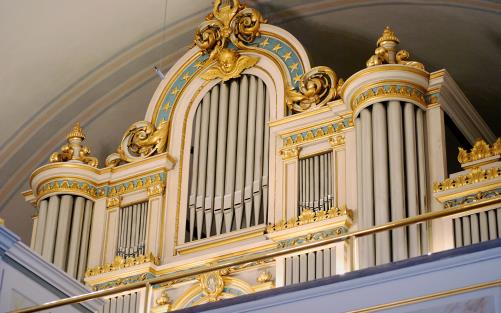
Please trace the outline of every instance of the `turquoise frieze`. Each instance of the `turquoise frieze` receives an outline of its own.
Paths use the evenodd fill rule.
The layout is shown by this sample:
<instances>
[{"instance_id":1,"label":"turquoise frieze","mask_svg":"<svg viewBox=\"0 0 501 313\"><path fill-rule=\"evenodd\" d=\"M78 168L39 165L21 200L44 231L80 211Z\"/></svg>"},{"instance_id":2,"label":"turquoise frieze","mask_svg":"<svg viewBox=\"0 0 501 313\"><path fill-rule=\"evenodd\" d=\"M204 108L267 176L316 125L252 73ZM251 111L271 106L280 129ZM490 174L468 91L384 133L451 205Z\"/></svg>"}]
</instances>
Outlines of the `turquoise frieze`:
<instances>
[{"instance_id":1,"label":"turquoise frieze","mask_svg":"<svg viewBox=\"0 0 501 313\"><path fill-rule=\"evenodd\" d=\"M345 128L352 126L352 120L351 116L347 117L340 121L338 121L321 126L312 128L299 133L292 134L282 137L283 143L284 146L288 146L311 140L327 135L333 134L340 131Z\"/></svg>"},{"instance_id":2,"label":"turquoise frieze","mask_svg":"<svg viewBox=\"0 0 501 313\"><path fill-rule=\"evenodd\" d=\"M83 193L95 198L99 198L108 196L112 196L138 190L159 183L164 183L166 179L166 174L162 172L162 173L151 174L118 184L110 186L100 186L100 187L88 182L84 182L74 179L62 179L45 183L39 188L38 195L43 195L52 191L69 191L73 190L83 192Z\"/></svg>"},{"instance_id":3,"label":"turquoise frieze","mask_svg":"<svg viewBox=\"0 0 501 313\"><path fill-rule=\"evenodd\" d=\"M444 208L449 208L456 207L462 205L476 202L480 200L483 200L495 197L501 195L501 187L499 188L498 188L486 191L480 192L475 193L449 200L444 202Z\"/></svg>"},{"instance_id":4,"label":"turquoise frieze","mask_svg":"<svg viewBox=\"0 0 501 313\"><path fill-rule=\"evenodd\" d=\"M155 278L155 276L151 273L147 272L147 273L140 274L118 279L103 283L94 285L93 288L95 291L102 290L119 286L127 285L133 283Z\"/></svg>"},{"instance_id":5,"label":"turquoise frieze","mask_svg":"<svg viewBox=\"0 0 501 313\"><path fill-rule=\"evenodd\" d=\"M188 84L192 77L199 73L208 57L207 53L196 58L182 71L172 78L172 83L164 94L161 104L156 117L154 118L156 126L163 121L168 121L171 117L174 105L176 104L183 90ZM262 35L253 42L250 46L263 49L271 53L283 61L287 67L288 72L293 86L297 88L299 85L300 78L304 73L304 68L300 58L295 49L283 40L267 35ZM228 48L235 48L231 43Z\"/></svg>"}]
</instances>

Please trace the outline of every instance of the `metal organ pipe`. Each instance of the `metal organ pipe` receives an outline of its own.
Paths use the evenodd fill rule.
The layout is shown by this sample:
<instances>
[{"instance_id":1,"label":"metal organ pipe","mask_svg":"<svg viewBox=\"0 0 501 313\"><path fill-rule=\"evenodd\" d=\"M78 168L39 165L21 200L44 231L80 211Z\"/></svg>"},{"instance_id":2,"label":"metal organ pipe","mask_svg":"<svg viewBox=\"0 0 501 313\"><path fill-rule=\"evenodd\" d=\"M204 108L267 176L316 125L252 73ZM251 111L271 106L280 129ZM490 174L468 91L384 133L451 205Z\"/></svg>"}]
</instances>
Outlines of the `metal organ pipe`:
<instances>
[{"instance_id":1,"label":"metal organ pipe","mask_svg":"<svg viewBox=\"0 0 501 313\"><path fill-rule=\"evenodd\" d=\"M232 230L234 211L234 198L236 167L236 157L238 121L238 100L239 86L237 81L233 80L230 84L229 106L228 127L226 158L225 178L224 201L224 213L225 229L227 233Z\"/></svg>"},{"instance_id":2,"label":"metal organ pipe","mask_svg":"<svg viewBox=\"0 0 501 313\"><path fill-rule=\"evenodd\" d=\"M200 141L200 153L198 171L198 180L197 184L196 213L197 237L199 239L201 238L203 230L205 203L206 177L206 171L208 148L209 123L210 113L210 106L211 96L208 92L204 97L202 103ZM191 233L193 234L195 230L190 229Z\"/></svg>"},{"instance_id":3,"label":"metal organ pipe","mask_svg":"<svg viewBox=\"0 0 501 313\"><path fill-rule=\"evenodd\" d=\"M34 250L40 254L42 256L43 240L45 231L47 216L48 200L45 199L40 202L38 221L36 232L35 243Z\"/></svg>"},{"instance_id":4,"label":"metal organ pipe","mask_svg":"<svg viewBox=\"0 0 501 313\"><path fill-rule=\"evenodd\" d=\"M235 220L235 224L236 230L241 230L243 214L243 199L245 184L245 172L246 138L247 121L248 103L248 99L249 85L248 78L245 74L240 81L240 90L238 107L238 129L236 162L236 182L234 196Z\"/></svg>"},{"instance_id":5,"label":"metal organ pipe","mask_svg":"<svg viewBox=\"0 0 501 313\"><path fill-rule=\"evenodd\" d=\"M362 161L362 169L364 174L362 178L363 198L362 206L364 211L364 219L363 223L364 227L370 227L374 225L373 178L373 161L372 128L372 119L371 112L369 109L365 109L360 113L362 122L362 142L363 146ZM374 238L373 234L365 237L367 246L366 267L373 267L375 263Z\"/></svg>"},{"instance_id":6,"label":"metal organ pipe","mask_svg":"<svg viewBox=\"0 0 501 313\"><path fill-rule=\"evenodd\" d=\"M196 137L192 141L192 155L187 218L186 224L188 231L185 241L191 241L256 225L266 220L268 196L267 190L269 151L268 143L269 139L267 124L269 112L269 97L264 83L254 76L244 75L240 78L216 85L204 96L194 117L193 136L199 136L198 147ZM196 193L194 224L193 219L193 197ZM194 165L197 157L198 164ZM201 215L204 211L204 220Z\"/></svg>"},{"instance_id":7,"label":"metal organ pipe","mask_svg":"<svg viewBox=\"0 0 501 313\"><path fill-rule=\"evenodd\" d=\"M217 135L218 127L217 122L219 95L219 85L216 85L212 90L211 94L210 109L209 132L207 167L206 183L205 202L205 222L206 236L211 236L212 232L214 210L213 203L214 205L215 174L216 176L215 168L217 148Z\"/></svg>"}]
</instances>

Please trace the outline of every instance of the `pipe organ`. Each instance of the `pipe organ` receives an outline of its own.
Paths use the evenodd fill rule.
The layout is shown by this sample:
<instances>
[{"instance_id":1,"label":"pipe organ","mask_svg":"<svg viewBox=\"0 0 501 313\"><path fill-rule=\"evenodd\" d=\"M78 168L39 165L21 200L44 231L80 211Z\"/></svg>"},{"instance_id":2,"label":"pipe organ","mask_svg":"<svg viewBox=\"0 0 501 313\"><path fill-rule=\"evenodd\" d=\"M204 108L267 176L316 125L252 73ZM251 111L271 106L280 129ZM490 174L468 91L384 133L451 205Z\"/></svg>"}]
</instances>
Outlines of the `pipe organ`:
<instances>
[{"instance_id":1,"label":"pipe organ","mask_svg":"<svg viewBox=\"0 0 501 313\"><path fill-rule=\"evenodd\" d=\"M32 248L45 259L97 291L193 269L202 274L107 297L104 312L164 312L379 265L501 237L501 213L498 207L486 204L481 208L428 222L376 233L377 226L471 203L496 199L501 193L501 145L445 70L429 73L422 63L410 60L409 52L396 49L400 41L390 28L385 29L367 66L343 81L328 66L311 67L304 48L291 34L266 22L257 10L243 6L236 0L224 3L216 0L213 11L195 32L195 45L170 70L151 99L144 121L135 122L125 131L116 151L110 154L102 168L83 143L83 131L78 123L67 137L67 143L50 157L50 162L34 171L25 198L37 208L33 226ZM460 149L458 159L464 169L447 177L445 141L445 114L467 138L481 138L470 151ZM281 250L292 252L241 265L237 260L256 254L270 255ZM313 248L308 243L338 237L340 242ZM344 234L365 229L366 235L346 240ZM212 270L212 265L225 265L224 269Z\"/></svg>"},{"instance_id":2,"label":"pipe organ","mask_svg":"<svg viewBox=\"0 0 501 313\"><path fill-rule=\"evenodd\" d=\"M244 77L215 85L204 97L195 112L191 151L190 184L186 230L187 228L186 242L218 235L264 223L266 219L268 203L267 199L269 134L267 124L269 117L269 97L264 82L253 75L244 75Z\"/></svg>"},{"instance_id":3,"label":"pipe organ","mask_svg":"<svg viewBox=\"0 0 501 313\"><path fill-rule=\"evenodd\" d=\"M123 257L124 259L128 257L135 257L145 254L145 246L148 210L148 202L140 202L142 203L133 204L120 208L119 212L118 223L119 221L118 234L117 251L116 255Z\"/></svg>"},{"instance_id":4,"label":"pipe organ","mask_svg":"<svg viewBox=\"0 0 501 313\"><path fill-rule=\"evenodd\" d=\"M333 151L305 158L299 160L299 170L298 174L299 178L299 214L306 209L317 211L321 210L326 211L334 206L333 183L333 172L332 167L333 161L332 159Z\"/></svg>"},{"instance_id":5,"label":"pipe organ","mask_svg":"<svg viewBox=\"0 0 501 313\"><path fill-rule=\"evenodd\" d=\"M355 125L357 133L357 162L358 187L362 192L358 193L358 202L362 204L361 208L360 221L363 227L369 227L413 216L427 212L426 197L426 162L423 144L425 136L424 111L413 103L397 101L377 102L361 110L355 120ZM362 266L367 267L373 266L420 255L427 250L426 229L422 229L421 225L414 225L404 229L398 229L361 239L360 252L366 256Z\"/></svg>"}]
</instances>

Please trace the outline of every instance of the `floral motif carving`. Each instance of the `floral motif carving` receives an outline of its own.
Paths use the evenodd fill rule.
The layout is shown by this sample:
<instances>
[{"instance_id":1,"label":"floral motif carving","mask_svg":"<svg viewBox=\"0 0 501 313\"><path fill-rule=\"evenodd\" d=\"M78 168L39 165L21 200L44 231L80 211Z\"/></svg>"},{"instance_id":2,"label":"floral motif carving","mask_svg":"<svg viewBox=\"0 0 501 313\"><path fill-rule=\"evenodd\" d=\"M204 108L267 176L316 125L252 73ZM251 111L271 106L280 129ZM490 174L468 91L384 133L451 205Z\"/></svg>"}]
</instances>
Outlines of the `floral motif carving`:
<instances>
[{"instance_id":1,"label":"floral motif carving","mask_svg":"<svg viewBox=\"0 0 501 313\"><path fill-rule=\"evenodd\" d=\"M275 225L267 225L267 233L293 228L299 226L316 222L345 215L351 217L353 212L345 206L340 207L342 208L332 208L326 211L322 210L314 212L313 210L309 209L303 210L301 214L296 218L292 218L287 221L283 220L278 221Z\"/></svg>"},{"instance_id":2,"label":"floral motif carving","mask_svg":"<svg viewBox=\"0 0 501 313\"><path fill-rule=\"evenodd\" d=\"M488 144L482 139L477 140L472 148L469 152L461 147L458 148L459 152L457 158L460 164L463 164L472 162L498 155L501 155L501 136L491 145Z\"/></svg>"},{"instance_id":3,"label":"floral motif carving","mask_svg":"<svg viewBox=\"0 0 501 313\"><path fill-rule=\"evenodd\" d=\"M113 263L107 263L103 265L90 268L85 272L85 277L95 276L101 274L110 272L121 269L126 268L137 265L147 263L152 263L159 266L160 261L159 257L156 257L151 253L147 255L139 255L135 257L130 257L124 258L120 256L115 256Z\"/></svg>"}]
</instances>

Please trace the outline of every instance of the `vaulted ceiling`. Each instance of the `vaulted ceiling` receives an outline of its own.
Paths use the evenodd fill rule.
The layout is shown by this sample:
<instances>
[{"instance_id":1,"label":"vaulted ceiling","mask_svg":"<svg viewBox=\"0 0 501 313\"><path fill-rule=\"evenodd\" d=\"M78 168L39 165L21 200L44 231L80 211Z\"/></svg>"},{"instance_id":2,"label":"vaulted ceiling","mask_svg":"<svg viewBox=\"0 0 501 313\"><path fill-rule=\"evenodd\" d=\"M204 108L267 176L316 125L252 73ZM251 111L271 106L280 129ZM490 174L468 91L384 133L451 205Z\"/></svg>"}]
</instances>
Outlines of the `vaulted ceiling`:
<instances>
[{"instance_id":1,"label":"vaulted ceiling","mask_svg":"<svg viewBox=\"0 0 501 313\"><path fill-rule=\"evenodd\" d=\"M28 188L27 181L32 171L46 162L51 152L57 150L74 122L79 120L87 133L87 143L103 164L105 156L115 149L124 131L132 122L143 119L150 98L159 82L151 67L158 64L165 71L192 46L193 31L211 10L211 0L76 1L50 0L0 1L0 213L9 227L20 234L25 242L29 241L33 208L22 199L21 192ZM246 3L260 10L270 23L284 28L297 37L307 50L314 65L328 65L344 78L364 67L384 26L389 25L397 32L402 47L410 51L413 59L423 62L430 71L446 67L497 136L501 134L500 92L501 78L501 4L495 1L409 0L405 1L371 0L341 0L331 1L309 0L255 0ZM461 139L451 137L451 142L455 144Z\"/></svg>"}]
</instances>

